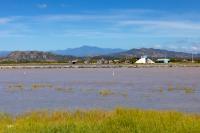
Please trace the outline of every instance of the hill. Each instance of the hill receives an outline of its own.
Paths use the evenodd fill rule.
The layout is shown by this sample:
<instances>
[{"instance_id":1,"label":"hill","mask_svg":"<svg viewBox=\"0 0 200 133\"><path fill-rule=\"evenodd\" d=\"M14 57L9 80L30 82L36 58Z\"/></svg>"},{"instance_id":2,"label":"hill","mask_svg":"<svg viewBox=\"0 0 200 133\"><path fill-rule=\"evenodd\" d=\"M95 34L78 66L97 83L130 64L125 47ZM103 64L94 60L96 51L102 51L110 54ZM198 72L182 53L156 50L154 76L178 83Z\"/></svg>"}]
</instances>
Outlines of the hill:
<instances>
[{"instance_id":1,"label":"hill","mask_svg":"<svg viewBox=\"0 0 200 133\"><path fill-rule=\"evenodd\" d=\"M192 56L192 54L190 53L178 52L165 50L150 48L142 48L140 49L133 49L126 51L113 54L111 54L111 56L118 57L124 57L131 56L139 58L140 57L144 55L147 55L148 57L155 58L165 58L163 57L172 58L191 58ZM193 56L195 57L200 57L200 55L198 54L196 55Z\"/></svg>"},{"instance_id":2,"label":"hill","mask_svg":"<svg viewBox=\"0 0 200 133\"><path fill-rule=\"evenodd\" d=\"M8 56L4 59L8 60L20 62L32 62L36 61L34 62L47 61L52 62L57 61L55 62L60 61L68 61L66 60L71 59L75 58L72 56L68 56L56 55L52 53L48 52L34 51L15 51L8 54Z\"/></svg>"},{"instance_id":3,"label":"hill","mask_svg":"<svg viewBox=\"0 0 200 133\"><path fill-rule=\"evenodd\" d=\"M71 48L64 50L51 51L52 53L62 55L68 55L80 57L89 56L93 56L106 55L116 53L126 51L122 49L117 49L103 48L88 46L81 46L83 47L75 48Z\"/></svg>"},{"instance_id":4,"label":"hill","mask_svg":"<svg viewBox=\"0 0 200 133\"><path fill-rule=\"evenodd\" d=\"M0 57L4 57L9 56L7 55L11 52L7 51L0 51Z\"/></svg>"}]
</instances>

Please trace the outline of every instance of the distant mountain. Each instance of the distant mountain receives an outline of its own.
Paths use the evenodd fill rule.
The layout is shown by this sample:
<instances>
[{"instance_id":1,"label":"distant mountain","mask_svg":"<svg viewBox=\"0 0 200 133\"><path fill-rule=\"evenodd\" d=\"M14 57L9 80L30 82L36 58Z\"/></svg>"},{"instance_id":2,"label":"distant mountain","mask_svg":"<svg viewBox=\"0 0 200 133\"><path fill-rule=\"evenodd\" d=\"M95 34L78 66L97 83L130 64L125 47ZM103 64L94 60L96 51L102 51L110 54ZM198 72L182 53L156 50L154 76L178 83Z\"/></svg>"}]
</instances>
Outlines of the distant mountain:
<instances>
[{"instance_id":1,"label":"distant mountain","mask_svg":"<svg viewBox=\"0 0 200 133\"><path fill-rule=\"evenodd\" d=\"M31 62L38 61L53 61L57 62L62 61L60 62L77 59L87 59L87 56L93 56L93 58L99 59L103 58L108 59L116 59L128 57L135 57L139 58L144 55L147 55L148 57L155 58L165 58L163 57L172 58L183 58L187 59L192 58L192 54L190 53L178 52L165 50L149 48L133 49L126 51L124 51L120 49L105 49L96 47L82 46L84 47L74 49L70 49L63 51L59 51L52 53L52 52L32 51L24 51L4 52L0 52L3 57L1 57L2 62L3 60L8 61L6 60L13 61ZM200 54L196 54L195 56L194 54L194 58L200 58ZM77 56L81 56L82 57L77 57ZM116 52L119 51L121 52ZM74 55L76 56L71 56Z\"/></svg>"},{"instance_id":2,"label":"distant mountain","mask_svg":"<svg viewBox=\"0 0 200 133\"><path fill-rule=\"evenodd\" d=\"M54 54L49 52L33 51L13 51L15 52L11 52L5 59L15 61L30 61L28 62L35 61L61 61L74 58L75 57L69 56L56 55Z\"/></svg>"},{"instance_id":3,"label":"distant mountain","mask_svg":"<svg viewBox=\"0 0 200 133\"><path fill-rule=\"evenodd\" d=\"M11 52L8 51L0 51L0 57L5 57Z\"/></svg>"},{"instance_id":4,"label":"distant mountain","mask_svg":"<svg viewBox=\"0 0 200 133\"><path fill-rule=\"evenodd\" d=\"M119 57L124 57L131 56L138 57L138 58L144 55L147 55L148 57L155 58L165 58L163 57L172 58L191 58L192 56L192 54L190 53L178 52L165 50L150 48L143 48L139 49L133 49L126 51L113 54L110 56ZM193 55L196 57L200 57L200 56L198 53L197 55Z\"/></svg>"},{"instance_id":5,"label":"distant mountain","mask_svg":"<svg viewBox=\"0 0 200 133\"><path fill-rule=\"evenodd\" d=\"M88 46L81 46L83 47L75 48L71 48L64 50L51 51L52 53L62 55L70 55L79 57L88 56L93 56L106 55L116 53L126 51L122 49L115 49L107 48L103 48Z\"/></svg>"}]
</instances>

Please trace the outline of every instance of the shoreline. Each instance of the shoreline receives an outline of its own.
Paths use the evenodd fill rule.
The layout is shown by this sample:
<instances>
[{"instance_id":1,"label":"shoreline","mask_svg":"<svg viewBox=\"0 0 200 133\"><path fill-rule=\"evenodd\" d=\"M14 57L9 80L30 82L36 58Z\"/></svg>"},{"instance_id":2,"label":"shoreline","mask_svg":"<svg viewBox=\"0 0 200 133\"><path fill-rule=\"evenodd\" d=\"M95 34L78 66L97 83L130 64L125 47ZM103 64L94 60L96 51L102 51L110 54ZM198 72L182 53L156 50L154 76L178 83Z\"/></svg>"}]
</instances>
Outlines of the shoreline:
<instances>
[{"instance_id":1,"label":"shoreline","mask_svg":"<svg viewBox=\"0 0 200 133\"><path fill-rule=\"evenodd\" d=\"M178 113L190 116L192 115L196 115L200 117L200 112L193 112L180 110L174 109L164 109L147 108L133 107L119 106L115 106L117 107L109 108L101 108L97 107L89 108L78 108L78 107L73 109L67 108L59 108L51 109L47 108L35 109L27 110L20 112L15 113L3 111L0 111L0 116L3 115L5 115L13 117L23 116L24 115L34 113L49 113L59 112L66 113L66 112L70 113L74 113L78 111L86 112L95 111L111 112L117 110L117 109L128 110L138 110L146 112L158 112L163 113L165 112ZM0 118L1 120L1 116Z\"/></svg>"},{"instance_id":2,"label":"shoreline","mask_svg":"<svg viewBox=\"0 0 200 133\"><path fill-rule=\"evenodd\" d=\"M0 69L49 69L58 68L62 69L67 68L169 68L186 67L200 67L200 64L123 64L105 65L92 65L94 64L89 65L79 64L75 65L63 64L10 64L8 65L0 65Z\"/></svg>"}]
</instances>

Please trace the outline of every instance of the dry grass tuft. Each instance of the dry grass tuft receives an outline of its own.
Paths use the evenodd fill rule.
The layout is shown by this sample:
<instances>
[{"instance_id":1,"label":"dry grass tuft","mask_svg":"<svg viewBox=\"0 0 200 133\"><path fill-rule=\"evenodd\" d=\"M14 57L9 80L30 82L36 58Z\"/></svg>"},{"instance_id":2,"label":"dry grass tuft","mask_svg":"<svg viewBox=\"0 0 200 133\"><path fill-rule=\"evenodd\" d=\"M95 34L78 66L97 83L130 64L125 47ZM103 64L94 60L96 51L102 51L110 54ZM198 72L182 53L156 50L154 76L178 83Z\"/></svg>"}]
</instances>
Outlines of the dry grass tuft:
<instances>
[{"instance_id":1,"label":"dry grass tuft","mask_svg":"<svg viewBox=\"0 0 200 133\"><path fill-rule=\"evenodd\" d=\"M102 96L106 96L113 95L115 93L108 89L103 89L99 91L99 94Z\"/></svg>"}]
</instances>

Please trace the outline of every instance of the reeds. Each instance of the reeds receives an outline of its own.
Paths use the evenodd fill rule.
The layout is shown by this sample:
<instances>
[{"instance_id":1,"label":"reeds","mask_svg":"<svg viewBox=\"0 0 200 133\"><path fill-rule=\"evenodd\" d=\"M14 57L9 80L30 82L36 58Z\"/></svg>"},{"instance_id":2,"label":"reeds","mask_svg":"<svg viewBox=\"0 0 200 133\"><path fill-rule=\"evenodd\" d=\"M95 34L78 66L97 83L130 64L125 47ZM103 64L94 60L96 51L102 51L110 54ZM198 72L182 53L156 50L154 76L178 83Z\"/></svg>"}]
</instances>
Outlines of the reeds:
<instances>
[{"instance_id":1,"label":"reeds","mask_svg":"<svg viewBox=\"0 0 200 133\"><path fill-rule=\"evenodd\" d=\"M185 86L184 91L186 94L194 93L195 91L196 90L190 87L186 87Z\"/></svg>"},{"instance_id":2,"label":"reeds","mask_svg":"<svg viewBox=\"0 0 200 133\"><path fill-rule=\"evenodd\" d=\"M59 92L61 92L72 93L74 89L72 88L59 87L56 87L55 90Z\"/></svg>"},{"instance_id":3,"label":"reeds","mask_svg":"<svg viewBox=\"0 0 200 133\"><path fill-rule=\"evenodd\" d=\"M187 114L175 112L165 111L160 111L133 109L119 108L112 111L95 110L83 111L80 110L72 112L44 112L46 111L40 112L34 112L21 115L16 117L12 117L7 115L0 115L0 132L3 133L58 133L56 132L63 133L71 132L76 133L136 133L200 133L200 115Z\"/></svg>"},{"instance_id":4,"label":"reeds","mask_svg":"<svg viewBox=\"0 0 200 133\"><path fill-rule=\"evenodd\" d=\"M99 94L102 96L106 96L113 95L115 93L108 89L103 89L99 91Z\"/></svg>"},{"instance_id":5,"label":"reeds","mask_svg":"<svg viewBox=\"0 0 200 133\"><path fill-rule=\"evenodd\" d=\"M157 90L161 93L164 92L164 91L167 92L184 92L186 94L190 94L195 93L195 89L191 87L185 86L180 87L179 85L179 87L175 87L171 85L170 84L166 90L168 90L166 91L165 90L163 87L161 87Z\"/></svg>"},{"instance_id":6,"label":"reeds","mask_svg":"<svg viewBox=\"0 0 200 133\"><path fill-rule=\"evenodd\" d=\"M20 91L21 91L25 89L25 85L22 83L18 83L16 84L12 84L8 85L7 89L9 89L7 90L13 92Z\"/></svg>"},{"instance_id":7,"label":"reeds","mask_svg":"<svg viewBox=\"0 0 200 133\"><path fill-rule=\"evenodd\" d=\"M31 89L34 90L48 88L53 88L53 85L48 83L35 83L31 85Z\"/></svg>"}]
</instances>

